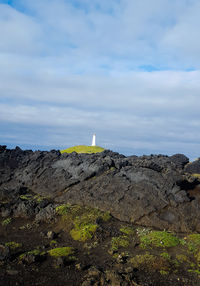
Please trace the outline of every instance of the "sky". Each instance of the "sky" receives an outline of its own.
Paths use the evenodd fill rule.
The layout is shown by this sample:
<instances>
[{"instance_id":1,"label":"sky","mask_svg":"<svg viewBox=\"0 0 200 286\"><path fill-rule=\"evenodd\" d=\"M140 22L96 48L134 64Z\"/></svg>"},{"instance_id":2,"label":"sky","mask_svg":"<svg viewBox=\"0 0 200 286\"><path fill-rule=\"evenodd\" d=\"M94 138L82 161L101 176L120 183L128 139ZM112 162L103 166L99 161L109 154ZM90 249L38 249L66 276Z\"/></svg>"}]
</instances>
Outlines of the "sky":
<instances>
[{"instance_id":1,"label":"sky","mask_svg":"<svg viewBox=\"0 0 200 286\"><path fill-rule=\"evenodd\" d=\"M92 134L96 133L97 145L126 155L161 154L171 155L182 152L192 160L200 156L200 38L199 34L200 20L200 0L194 0L52 0L20 0L6 1L0 0L0 144L13 148L17 145L23 149L44 150L61 149L76 145L91 145Z\"/></svg>"}]
</instances>

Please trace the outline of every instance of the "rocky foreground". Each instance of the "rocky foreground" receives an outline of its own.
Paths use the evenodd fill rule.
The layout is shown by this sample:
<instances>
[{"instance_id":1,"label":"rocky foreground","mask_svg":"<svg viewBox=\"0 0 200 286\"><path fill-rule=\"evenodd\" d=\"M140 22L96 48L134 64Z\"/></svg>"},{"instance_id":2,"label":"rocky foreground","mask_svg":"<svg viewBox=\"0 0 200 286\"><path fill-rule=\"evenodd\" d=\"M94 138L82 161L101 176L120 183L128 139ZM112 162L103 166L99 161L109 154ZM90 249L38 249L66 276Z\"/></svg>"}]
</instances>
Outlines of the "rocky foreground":
<instances>
[{"instance_id":1,"label":"rocky foreground","mask_svg":"<svg viewBox=\"0 0 200 286\"><path fill-rule=\"evenodd\" d=\"M8 149L4 146L0 146L0 285L116 285L150 285L200 285L200 159L190 163L186 156L179 154L171 156L155 155L138 157L134 156L127 157L107 150L101 153L93 154L62 154L58 151L43 152L23 151L17 147L13 150Z\"/></svg>"}]
</instances>

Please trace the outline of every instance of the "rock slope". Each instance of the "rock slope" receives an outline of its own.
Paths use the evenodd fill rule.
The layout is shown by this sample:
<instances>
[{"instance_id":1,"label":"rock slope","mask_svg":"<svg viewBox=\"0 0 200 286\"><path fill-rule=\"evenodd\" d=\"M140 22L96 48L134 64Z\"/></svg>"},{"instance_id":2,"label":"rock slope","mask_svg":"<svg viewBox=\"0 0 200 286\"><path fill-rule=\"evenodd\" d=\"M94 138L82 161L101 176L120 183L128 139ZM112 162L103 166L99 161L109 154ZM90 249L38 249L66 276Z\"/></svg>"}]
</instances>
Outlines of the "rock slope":
<instances>
[{"instance_id":1,"label":"rock slope","mask_svg":"<svg viewBox=\"0 0 200 286\"><path fill-rule=\"evenodd\" d=\"M22 151L18 146L13 150L6 149L6 146L0 146L0 197L1 201L8 198L13 198L12 204L4 205L0 207L1 215L6 216L7 212L13 213L16 217L22 215L27 216L36 215L39 219L46 216L53 216L53 206L47 202L41 202L44 204L42 209L36 204L31 205L28 201L20 204L14 200L17 195L22 195L31 192L48 198L54 202L61 203L67 203L83 205L98 208L103 211L109 211L112 216L122 221L139 225L182 232L200 231L200 180L198 174L200 174L200 158L191 164L186 156L179 154L174 155L170 157L161 155L157 155L143 156L139 157L135 156L126 157L117 153L107 150L101 153L93 154L62 154L58 151L53 150L49 152L35 151Z\"/></svg>"}]
</instances>

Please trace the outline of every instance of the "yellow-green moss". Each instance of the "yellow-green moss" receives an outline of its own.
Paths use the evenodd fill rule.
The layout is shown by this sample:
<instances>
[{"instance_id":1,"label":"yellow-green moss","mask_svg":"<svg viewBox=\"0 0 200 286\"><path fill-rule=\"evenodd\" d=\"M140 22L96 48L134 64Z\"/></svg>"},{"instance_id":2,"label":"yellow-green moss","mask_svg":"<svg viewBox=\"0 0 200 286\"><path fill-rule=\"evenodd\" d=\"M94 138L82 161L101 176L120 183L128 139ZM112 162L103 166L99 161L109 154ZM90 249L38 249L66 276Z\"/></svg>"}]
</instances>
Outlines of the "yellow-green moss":
<instances>
[{"instance_id":1,"label":"yellow-green moss","mask_svg":"<svg viewBox=\"0 0 200 286\"><path fill-rule=\"evenodd\" d=\"M91 239L96 230L98 226L95 224L84 224L86 225L81 225L77 226L69 232L74 240L76 240L84 242L88 239Z\"/></svg>"},{"instance_id":2,"label":"yellow-green moss","mask_svg":"<svg viewBox=\"0 0 200 286\"><path fill-rule=\"evenodd\" d=\"M43 201L44 199L48 199L48 197L45 197L40 195L36 195L32 198L36 201L38 202L36 203L39 203Z\"/></svg>"},{"instance_id":3,"label":"yellow-green moss","mask_svg":"<svg viewBox=\"0 0 200 286\"><path fill-rule=\"evenodd\" d=\"M19 256L19 259L22 260L23 260L26 255L28 254L29 255L30 254L31 256L31 254L35 256L42 256L46 254L46 252L44 251L39 250L41 249L35 249L24 253Z\"/></svg>"},{"instance_id":4,"label":"yellow-green moss","mask_svg":"<svg viewBox=\"0 0 200 286\"><path fill-rule=\"evenodd\" d=\"M197 261L198 266L200 267L200 250L195 253L195 257Z\"/></svg>"},{"instance_id":5,"label":"yellow-green moss","mask_svg":"<svg viewBox=\"0 0 200 286\"><path fill-rule=\"evenodd\" d=\"M194 253L198 251L199 249L200 251L200 234L190 234L192 235L188 235L187 238L187 244L189 251L193 252Z\"/></svg>"},{"instance_id":6,"label":"yellow-green moss","mask_svg":"<svg viewBox=\"0 0 200 286\"><path fill-rule=\"evenodd\" d=\"M33 196L31 194L28 194L24 195L20 195L20 199L25 200L29 200L33 199Z\"/></svg>"},{"instance_id":7,"label":"yellow-green moss","mask_svg":"<svg viewBox=\"0 0 200 286\"><path fill-rule=\"evenodd\" d=\"M169 273L169 271L161 270L159 271L161 275L168 275Z\"/></svg>"},{"instance_id":8,"label":"yellow-green moss","mask_svg":"<svg viewBox=\"0 0 200 286\"><path fill-rule=\"evenodd\" d=\"M193 177L200 179L200 174L196 173L192 174Z\"/></svg>"},{"instance_id":9,"label":"yellow-green moss","mask_svg":"<svg viewBox=\"0 0 200 286\"><path fill-rule=\"evenodd\" d=\"M9 242L5 243L5 246L7 246L11 249L13 249L13 250L17 248L22 247L22 243L17 243L13 241L11 242Z\"/></svg>"},{"instance_id":10,"label":"yellow-green moss","mask_svg":"<svg viewBox=\"0 0 200 286\"><path fill-rule=\"evenodd\" d=\"M97 209L75 205L65 204L56 207L56 211L61 217L62 222L63 226L70 226L70 233L72 237L74 240L85 241L92 238L95 232L98 227L98 224L96 223L97 219L101 219L104 221L108 221L111 217L109 212L103 212Z\"/></svg>"},{"instance_id":11,"label":"yellow-green moss","mask_svg":"<svg viewBox=\"0 0 200 286\"><path fill-rule=\"evenodd\" d=\"M156 271L169 271L170 267L168 260L165 259L161 257L158 257L147 252L147 253L139 255L135 255L137 256L131 258L130 261L132 263L133 267L141 269L139 268L141 268L150 270L151 272Z\"/></svg>"},{"instance_id":12,"label":"yellow-green moss","mask_svg":"<svg viewBox=\"0 0 200 286\"><path fill-rule=\"evenodd\" d=\"M52 246L57 244L57 241L55 240L51 240L50 245Z\"/></svg>"},{"instance_id":13,"label":"yellow-green moss","mask_svg":"<svg viewBox=\"0 0 200 286\"><path fill-rule=\"evenodd\" d=\"M172 234L166 231L152 231L147 234L142 236L140 236L140 246L145 249L145 248L158 247L166 248L171 247L177 246L180 242L179 238L178 238Z\"/></svg>"},{"instance_id":14,"label":"yellow-green moss","mask_svg":"<svg viewBox=\"0 0 200 286\"><path fill-rule=\"evenodd\" d=\"M110 212L108 211L106 212L101 212L100 216L102 219L102 220L106 222L110 220L111 218Z\"/></svg>"},{"instance_id":15,"label":"yellow-green moss","mask_svg":"<svg viewBox=\"0 0 200 286\"><path fill-rule=\"evenodd\" d=\"M111 245L111 250L115 251L119 251L117 250L121 247L128 247L130 244L129 239L128 237L124 235L125 236L113 237L112 236Z\"/></svg>"},{"instance_id":16,"label":"yellow-green moss","mask_svg":"<svg viewBox=\"0 0 200 286\"><path fill-rule=\"evenodd\" d=\"M200 275L200 270L198 269L188 269L188 272L194 273Z\"/></svg>"},{"instance_id":17,"label":"yellow-green moss","mask_svg":"<svg viewBox=\"0 0 200 286\"><path fill-rule=\"evenodd\" d=\"M64 204L57 206L56 209L57 214L61 215L65 215L66 214L70 211L71 205L67 204Z\"/></svg>"},{"instance_id":18,"label":"yellow-green moss","mask_svg":"<svg viewBox=\"0 0 200 286\"><path fill-rule=\"evenodd\" d=\"M161 257L165 259L170 260L171 258L172 257L168 254L170 253L164 252L160 254Z\"/></svg>"},{"instance_id":19,"label":"yellow-green moss","mask_svg":"<svg viewBox=\"0 0 200 286\"><path fill-rule=\"evenodd\" d=\"M181 254L176 254L176 258L180 263L184 263L189 262L189 257L185 256L187 255Z\"/></svg>"},{"instance_id":20,"label":"yellow-green moss","mask_svg":"<svg viewBox=\"0 0 200 286\"><path fill-rule=\"evenodd\" d=\"M97 146L91 146L81 145L77 145L79 146L75 146L59 151L62 153L70 153L74 152L79 153L96 153L101 152L105 150L104 148Z\"/></svg>"},{"instance_id":21,"label":"yellow-green moss","mask_svg":"<svg viewBox=\"0 0 200 286\"><path fill-rule=\"evenodd\" d=\"M2 221L2 226L6 226L11 223L12 219L10 218L8 218Z\"/></svg>"},{"instance_id":22,"label":"yellow-green moss","mask_svg":"<svg viewBox=\"0 0 200 286\"><path fill-rule=\"evenodd\" d=\"M120 231L125 234L128 235L133 235L135 232L132 227L124 226L120 228Z\"/></svg>"},{"instance_id":23,"label":"yellow-green moss","mask_svg":"<svg viewBox=\"0 0 200 286\"><path fill-rule=\"evenodd\" d=\"M63 247L59 248L55 248L48 251L49 255L55 257L62 257L69 256L74 254L74 249L71 247Z\"/></svg>"}]
</instances>

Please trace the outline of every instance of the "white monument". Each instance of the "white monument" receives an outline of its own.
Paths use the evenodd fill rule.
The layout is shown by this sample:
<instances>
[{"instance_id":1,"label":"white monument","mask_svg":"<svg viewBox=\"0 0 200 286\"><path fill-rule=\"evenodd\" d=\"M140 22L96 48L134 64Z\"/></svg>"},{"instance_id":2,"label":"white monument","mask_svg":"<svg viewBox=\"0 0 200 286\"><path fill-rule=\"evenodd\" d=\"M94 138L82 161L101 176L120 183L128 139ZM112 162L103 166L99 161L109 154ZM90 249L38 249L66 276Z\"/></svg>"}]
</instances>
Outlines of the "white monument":
<instances>
[{"instance_id":1,"label":"white monument","mask_svg":"<svg viewBox=\"0 0 200 286\"><path fill-rule=\"evenodd\" d=\"M96 134L93 134L92 143L91 147L92 146L96 146Z\"/></svg>"}]
</instances>

